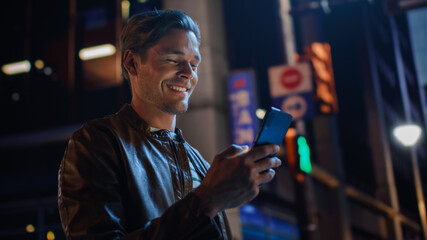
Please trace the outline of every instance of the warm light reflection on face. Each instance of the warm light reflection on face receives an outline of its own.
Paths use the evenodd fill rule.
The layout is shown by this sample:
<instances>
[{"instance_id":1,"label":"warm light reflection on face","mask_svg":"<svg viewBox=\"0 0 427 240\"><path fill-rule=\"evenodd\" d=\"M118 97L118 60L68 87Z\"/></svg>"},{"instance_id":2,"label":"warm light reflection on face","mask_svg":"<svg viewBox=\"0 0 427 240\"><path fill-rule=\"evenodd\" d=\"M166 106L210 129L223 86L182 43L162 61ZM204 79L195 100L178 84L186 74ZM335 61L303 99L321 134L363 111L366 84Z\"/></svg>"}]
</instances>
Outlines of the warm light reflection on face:
<instances>
[{"instance_id":1,"label":"warm light reflection on face","mask_svg":"<svg viewBox=\"0 0 427 240\"><path fill-rule=\"evenodd\" d=\"M200 62L199 43L194 33L188 30L176 29L172 29L169 34L159 39L157 44L147 50L144 60L137 58L138 63L137 76L133 77L132 84L133 100L146 104L153 105L164 112L172 114L177 114L185 112L188 107L188 101L198 81L197 69Z\"/></svg>"}]
</instances>

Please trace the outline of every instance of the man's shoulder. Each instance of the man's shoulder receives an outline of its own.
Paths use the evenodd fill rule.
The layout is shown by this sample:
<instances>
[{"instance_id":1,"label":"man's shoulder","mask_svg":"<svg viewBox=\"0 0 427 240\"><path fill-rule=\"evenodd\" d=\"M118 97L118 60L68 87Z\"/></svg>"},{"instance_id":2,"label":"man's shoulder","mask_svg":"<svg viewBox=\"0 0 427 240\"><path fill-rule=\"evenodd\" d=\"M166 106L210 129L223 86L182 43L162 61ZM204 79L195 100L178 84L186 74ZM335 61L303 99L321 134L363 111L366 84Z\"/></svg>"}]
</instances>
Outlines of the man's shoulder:
<instances>
[{"instance_id":1,"label":"man's shoulder","mask_svg":"<svg viewBox=\"0 0 427 240\"><path fill-rule=\"evenodd\" d=\"M131 127L131 125L124 116L125 115L121 113L122 109L118 112L113 114L107 115L103 117L89 120L85 123L75 132L74 131L73 138L82 134L86 135L99 134L106 134L108 135L121 130Z\"/></svg>"},{"instance_id":2,"label":"man's shoulder","mask_svg":"<svg viewBox=\"0 0 427 240\"><path fill-rule=\"evenodd\" d=\"M114 114L107 115L101 118L97 118L89 120L83 125L84 127L93 128L114 128L115 125L118 125L116 124L124 121L124 120L118 113L114 113Z\"/></svg>"},{"instance_id":3,"label":"man's shoulder","mask_svg":"<svg viewBox=\"0 0 427 240\"><path fill-rule=\"evenodd\" d=\"M88 121L81 126L78 130L74 132L71 138L73 139L80 138L92 138L92 136L97 135L108 135L114 129L114 125L111 120L111 116L107 116L103 118L93 119Z\"/></svg>"}]
</instances>

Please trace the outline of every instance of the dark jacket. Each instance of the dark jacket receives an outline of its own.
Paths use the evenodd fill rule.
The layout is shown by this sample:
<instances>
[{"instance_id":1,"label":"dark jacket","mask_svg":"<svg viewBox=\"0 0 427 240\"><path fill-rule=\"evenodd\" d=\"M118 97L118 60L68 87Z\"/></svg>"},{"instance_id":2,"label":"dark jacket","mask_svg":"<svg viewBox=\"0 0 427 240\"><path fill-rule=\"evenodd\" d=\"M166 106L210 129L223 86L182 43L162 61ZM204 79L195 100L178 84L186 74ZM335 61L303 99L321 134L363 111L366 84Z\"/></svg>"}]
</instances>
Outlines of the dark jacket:
<instances>
[{"instance_id":1,"label":"dark jacket","mask_svg":"<svg viewBox=\"0 0 427 240\"><path fill-rule=\"evenodd\" d=\"M59 172L59 189L58 193L60 216L67 239L232 239L226 215L222 212L212 220L201 212L199 198L192 192L192 179L188 161L191 161L199 174L204 176L209 167L198 151L182 138L181 131L177 130L178 142L173 141L166 130L150 132L149 127L130 106L126 105L116 114L100 119L89 121L73 134L65 152Z\"/></svg>"}]
</instances>

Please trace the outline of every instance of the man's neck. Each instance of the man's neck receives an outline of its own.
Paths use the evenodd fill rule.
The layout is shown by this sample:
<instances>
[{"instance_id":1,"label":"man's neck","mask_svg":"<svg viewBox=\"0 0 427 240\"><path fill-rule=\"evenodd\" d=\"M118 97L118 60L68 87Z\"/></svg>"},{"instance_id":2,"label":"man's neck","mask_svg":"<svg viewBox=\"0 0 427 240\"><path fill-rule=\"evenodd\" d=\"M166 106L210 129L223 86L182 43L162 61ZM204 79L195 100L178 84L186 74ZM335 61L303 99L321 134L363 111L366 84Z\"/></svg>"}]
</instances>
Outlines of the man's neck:
<instances>
[{"instance_id":1,"label":"man's neck","mask_svg":"<svg viewBox=\"0 0 427 240\"><path fill-rule=\"evenodd\" d=\"M176 115L166 113L162 111L156 107L150 104L144 104L138 101L132 100L131 102L131 106L134 110L141 118L147 122L150 127L152 127L160 129L167 129L171 131L175 131L176 121Z\"/></svg>"}]
</instances>

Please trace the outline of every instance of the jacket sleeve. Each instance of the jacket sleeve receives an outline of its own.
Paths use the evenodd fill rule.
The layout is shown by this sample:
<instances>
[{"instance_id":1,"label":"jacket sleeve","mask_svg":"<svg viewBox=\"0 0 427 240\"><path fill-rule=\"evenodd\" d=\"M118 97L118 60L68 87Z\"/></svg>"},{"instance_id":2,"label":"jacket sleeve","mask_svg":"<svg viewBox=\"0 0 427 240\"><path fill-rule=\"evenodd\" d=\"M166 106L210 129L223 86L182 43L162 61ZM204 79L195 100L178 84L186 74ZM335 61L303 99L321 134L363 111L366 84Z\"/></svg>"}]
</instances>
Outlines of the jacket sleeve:
<instances>
[{"instance_id":1,"label":"jacket sleeve","mask_svg":"<svg viewBox=\"0 0 427 240\"><path fill-rule=\"evenodd\" d=\"M222 234L216 221L203 214L200 208L200 201L197 196L191 193L171 206L158 218L151 220L136 230L127 227L132 219L127 219L124 197L127 185L123 176L123 167L120 159L120 149L115 143L113 134L103 129L86 124L71 137L60 166L59 172L58 201L62 225L67 239L221 239Z\"/></svg>"}]
</instances>

